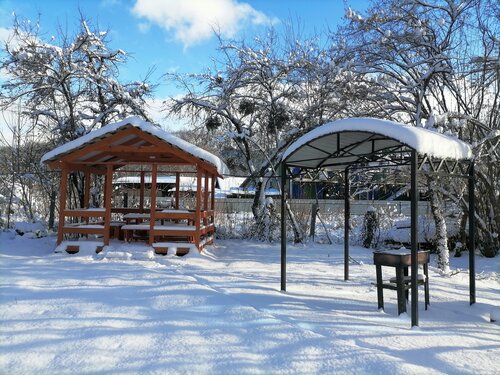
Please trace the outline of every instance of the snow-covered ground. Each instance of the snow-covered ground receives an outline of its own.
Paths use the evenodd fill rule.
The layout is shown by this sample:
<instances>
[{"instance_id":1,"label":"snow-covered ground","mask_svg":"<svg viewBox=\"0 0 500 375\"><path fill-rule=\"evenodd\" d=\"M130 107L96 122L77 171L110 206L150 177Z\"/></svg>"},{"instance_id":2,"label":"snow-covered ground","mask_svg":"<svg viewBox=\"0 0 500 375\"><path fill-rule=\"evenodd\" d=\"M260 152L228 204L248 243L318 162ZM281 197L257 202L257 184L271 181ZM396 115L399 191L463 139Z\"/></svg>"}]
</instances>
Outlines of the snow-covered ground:
<instances>
[{"instance_id":1,"label":"snow-covered ground","mask_svg":"<svg viewBox=\"0 0 500 375\"><path fill-rule=\"evenodd\" d=\"M500 310L500 257L492 259L477 258L477 305L468 305L468 286L467 257L452 258L452 268L464 270L449 277L438 276L433 257L430 269L431 307L426 312L420 302L420 327L411 329L409 315L397 316L395 292L385 290L386 312L377 311L374 268L370 249L352 247L353 258L362 264L351 263L351 281L343 282L343 262L341 245L290 246L288 262L288 292L279 292L279 246L247 241L220 241L199 255L190 253L187 257L156 256L144 245L117 245L97 255L89 250L78 254L54 253L54 237L28 238L4 232L0 234L0 374L34 374L101 373L106 374L165 373L222 374L263 373L330 374L334 373L377 374L445 373L450 374L498 374L500 370L500 325L490 322L490 313Z\"/></svg>"}]
</instances>

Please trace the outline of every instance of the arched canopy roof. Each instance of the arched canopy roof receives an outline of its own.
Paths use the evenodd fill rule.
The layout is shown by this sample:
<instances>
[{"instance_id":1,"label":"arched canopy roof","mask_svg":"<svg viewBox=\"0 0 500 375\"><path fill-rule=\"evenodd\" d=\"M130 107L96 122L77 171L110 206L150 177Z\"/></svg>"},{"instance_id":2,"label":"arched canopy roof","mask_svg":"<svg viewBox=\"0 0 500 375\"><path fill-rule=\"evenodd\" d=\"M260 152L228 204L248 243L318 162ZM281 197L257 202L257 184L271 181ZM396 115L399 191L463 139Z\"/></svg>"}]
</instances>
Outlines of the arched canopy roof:
<instances>
[{"instance_id":1,"label":"arched canopy roof","mask_svg":"<svg viewBox=\"0 0 500 375\"><path fill-rule=\"evenodd\" d=\"M472 158L471 146L455 138L422 128L419 128L385 120L369 118L350 118L327 123L307 133L291 144L283 154L282 159L289 166L309 168L343 169L352 164L367 163L383 160L395 161L414 149L419 155L444 160L468 160Z\"/></svg>"},{"instance_id":2,"label":"arched canopy roof","mask_svg":"<svg viewBox=\"0 0 500 375\"><path fill-rule=\"evenodd\" d=\"M220 175L229 174L228 169L224 162L216 156L167 132L156 126L137 117L130 117L119 122L106 125L79 138L58 147L47 153L42 157L41 162L47 164L52 168L58 168L58 163L65 162L75 167L82 165L99 168L111 163L117 166L129 163L148 163L157 162L167 164L200 164Z\"/></svg>"}]
</instances>

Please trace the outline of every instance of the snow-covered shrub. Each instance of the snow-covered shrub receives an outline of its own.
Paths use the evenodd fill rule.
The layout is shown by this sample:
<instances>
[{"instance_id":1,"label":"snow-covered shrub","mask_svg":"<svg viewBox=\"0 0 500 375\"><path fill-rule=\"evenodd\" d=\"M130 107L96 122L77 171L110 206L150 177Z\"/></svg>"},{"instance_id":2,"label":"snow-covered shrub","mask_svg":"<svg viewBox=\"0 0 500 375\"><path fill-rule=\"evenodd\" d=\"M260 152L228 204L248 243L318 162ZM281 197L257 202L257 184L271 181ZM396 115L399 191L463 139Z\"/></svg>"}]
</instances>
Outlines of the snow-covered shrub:
<instances>
[{"instance_id":1,"label":"snow-covered shrub","mask_svg":"<svg viewBox=\"0 0 500 375\"><path fill-rule=\"evenodd\" d=\"M44 225L40 222L16 222L14 225L14 229L17 235L21 236L25 236L29 238L41 238L47 236L47 231Z\"/></svg>"},{"instance_id":2,"label":"snow-covered shrub","mask_svg":"<svg viewBox=\"0 0 500 375\"><path fill-rule=\"evenodd\" d=\"M217 212L216 233L216 239L239 239L252 238L251 234L252 232L252 227L255 223L253 216L250 212Z\"/></svg>"},{"instance_id":3,"label":"snow-covered shrub","mask_svg":"<svg viewBox=\"0 0 500 375\"><path fill-rule=\"evenodd\" d=\"M362 242L364 247L368 248L377 246L379 237L379 225L378 214L376 210L373 206L369 206L364 216L363 226L362 233Z\"/></svg>"},{"instance_id":4,"label":"snow-covered shrub","mask_svg":"<svg viewBox=\"0 0 500 375\"><path fill-rule=\"evenodd\" d=\"M281 234L278 233L279 225L279 219L277 216L274 201L271 197L267 197L265 201L264 210L262 217L263 235L264 240L271 242L275 239Z\"/></svg>"}]
</instances>

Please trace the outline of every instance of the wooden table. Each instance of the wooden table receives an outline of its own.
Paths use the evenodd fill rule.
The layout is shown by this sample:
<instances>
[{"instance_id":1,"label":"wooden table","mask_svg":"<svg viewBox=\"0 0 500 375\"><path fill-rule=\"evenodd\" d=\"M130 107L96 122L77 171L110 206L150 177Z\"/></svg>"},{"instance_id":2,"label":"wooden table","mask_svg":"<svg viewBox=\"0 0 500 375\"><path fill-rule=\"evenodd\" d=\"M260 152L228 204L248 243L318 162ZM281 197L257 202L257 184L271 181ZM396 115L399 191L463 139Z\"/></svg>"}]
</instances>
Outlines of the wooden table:
<instances>
[{"instance_id":1,"label":"wooden table","mask_svg":"<svg viewBox=\"0 0 500 375\"><path fill-rule=\"evenodd\" d=\"M150 236L170 236L175 237L177 236L193 238L197 228L195 224L196 211L192 210L179 209L163 209L154 212L154 221L153 225L149 223L143 223L143 221L151 220L151 213L129 213L123 216L127 223L122 228L125 233L125 240L130 242L131 236L134 237L134 231L140 231L141 234L140 239L146 239ZM153 234L150 233L152 229Z\"/></svg>"},{"instance_id":2,"label":"wooden table","mask_svg":"<svg viewBox=\"0 0 500 375\"><path fill-rule=\"evenodd\" d=\"M383 293L383 289L397 290L398 308L398 315L406 311L406 304L407 292L411 284L411 279L408 275L408 267L411 266L411 252L392 251L374 252L374 263L376 267L378 309L384 309ZM424 277L422 281L425 287L425 294L426 310L429 303L428 273L429 251L419 251L417 255L418 264L423 265ZM391 279L389 283L382 280L382 266L394 267L396 272L395 283Z\"/></svg>"},{"instance_id":3,"label":"wooden table","mask_svg":"<svg viewBox=\"0 0 500 375\"><path fill-rule=\"evenodd\" d=\"M148 220L150 217L150 213L128 213L123 216L125 220L126 224L139 224L145 220Z\"/></svg>"}]
</instances>

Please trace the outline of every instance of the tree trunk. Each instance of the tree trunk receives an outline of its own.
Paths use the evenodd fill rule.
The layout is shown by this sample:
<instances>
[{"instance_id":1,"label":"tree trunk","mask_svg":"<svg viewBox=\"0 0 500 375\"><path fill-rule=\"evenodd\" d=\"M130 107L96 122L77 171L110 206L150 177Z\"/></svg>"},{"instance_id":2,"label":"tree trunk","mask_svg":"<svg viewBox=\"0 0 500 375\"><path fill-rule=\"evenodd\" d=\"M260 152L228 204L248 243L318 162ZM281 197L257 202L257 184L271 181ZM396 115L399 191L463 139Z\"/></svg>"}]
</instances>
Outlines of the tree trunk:
<instances>
[{"instance_id":1,"label":"tree trunk","mask_svg":"<svg viewBox=\"0 0 500 375\"><path fill-rule=\"evenodd\" d=\"M52 230L53 228L54 230L55 217L56 201L57 195L57 191L53 189L50 193L49 199L50 199L49 207L49 211L48 228Z\"/></svg>"},{"instance_id":2,"label":"tree trunk","mask_svg":"<svg viewBox=\"0 0 500 375\"><path fill-rule=\"evenodd\" d=\"M431 209L435 224L435 237L434 241L437 247L438 259L438 267L442 272L446 274L450 272L449 263L449 250L447 242L447 230L442 208L442 201L438 190L437 183L431 176L427 176Z\"/></svg>"},{"instance_id":3,"label":"tree trunk","mask_svg":"<svg viewBox=\"0 0 500 375\"><path fill-rule=\"evenodd\" d=\"M265 189L262 178L256 178L255 180L255 184L256 188L254 197L252 205L252 211L254 218L257 223L259 222L262 215L263 202L264 200L262 196L265 196L264 191Z\"/></svg>"},{"instance_id":4,"label":"tree trunk","mask_svg":"<svg viewBox=\"0 0 500 375\"><path fill-rule=\"evenodd\" d=\"M14 175L12 175L12 182L9 194L9 201L7 209L7 228L10 228L10 219L11 215L12 205L14 194L15 184Z\"/></svg>"},{"instance_id":5,"label":"tree trunk","mask_svg":"<svg viewBox=\"0 0 500 375\"><path fill-rule=\"evenodd\" d=\"M299 243L303 241L304 235L300 229L300 227L293 212L290 207L289 202L287 201L285 206L286 206L287 213L292 225L292 229L294 234L294 243Z\"/></svg>"},{"instance_id":6,"label":"tree trunk","mask_svg":"<svg viewBox=\"0 0 500 375\"><path fill-rule=\"evenodd\" d=\"M263 179L259 178L256 184L256 191L254 199L252 206L252 211L255 219L256 225L256 231L255 235L260 239L266 239L265 232L264 214L265 198L265 187L267 183L267 179ZM296 219L295 215L291 209L288 200L285 205L286 207L287 215L291 222L292 228L294 235L294 242L298 243L303 241L304 236Z\"/></svg>"}]
</instances>

